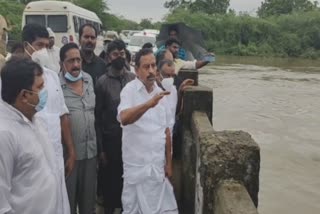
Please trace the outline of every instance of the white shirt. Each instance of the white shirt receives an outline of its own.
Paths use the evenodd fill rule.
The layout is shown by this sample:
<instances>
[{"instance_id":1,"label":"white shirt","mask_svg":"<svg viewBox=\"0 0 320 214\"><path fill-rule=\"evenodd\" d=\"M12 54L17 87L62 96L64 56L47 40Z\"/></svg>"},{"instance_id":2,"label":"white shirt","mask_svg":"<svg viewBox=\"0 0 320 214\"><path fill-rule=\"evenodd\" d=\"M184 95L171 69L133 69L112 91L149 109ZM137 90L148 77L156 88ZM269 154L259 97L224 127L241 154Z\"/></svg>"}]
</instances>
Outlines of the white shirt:
<instances>
[{"instance_id":1,"label":"white shirt","mask_svg":"<svg viewBox=\"0 0 320 214\"><path fill-rule=\"evenodd\" d=\"M44 85L48 92L48 99L44 109L36 114L35 116L42 119L46 126L47 132L48 130L49 137L55 148L56 155L59 157L63 157L63 154L61 140L61 131L60 116L64 115L69 113L68 109L66 105L60 83L58 75L53 71L43 67L43 71Z\"/></svg>"},{"instance_id":2,"label":"white shirt","mask_svg":"<svg viewBox=\"0 0 320 214\"><path fill-rule=\"evenodd\" d=\"M46 140L45 133L36 121L31 122L18 110L4 102L0 100L0 191L0 214L6 213L9 214L14 213L33 214L37 213L56 214L56 201L58 197L57 192L58 185L56 176L54 170L54 157L52 145Z\"/></svg>"},{"instance_id":3,"label":"white shirt","mask_svg":"<svg viewBox=\"0 0 320 214\"><path fill-rule=\"evenodd\" d=\"M51 69L57 73L59 73L60 69L60 64L59 66L60 59L60 55L59 57L60 52L60 48L54 45L50 50L50 48L46 49L48 50L48 53L51 65L52 66Z\"/></svg>"},{"instance_id":4,"label":"white shirt","mask_svg":"<svg viewBox=\"0 0 320 214\"><path fill-rule=\"evenodd\" d=\"M175 68L175 73L178 74L178 72L182 69L196 69L196 60L192 61L185 61L180 59L176 59L174 60Z\"/></svg>"},{"instance_id":5,"label":"white shirt","mask_svg":"<svg viewBox=\"0 0 320 214\"><path fill-rule=\"evenodd\" d=\"M60 116L64 115L69 113L67 106L66 106L58 75L55 72L43 67L43 71L44 85L48 92L48 99L45 108L34 116L41 121L49 136L49 139L54 148L55 156L55 160L56 172L59 176L59 185L58 189L59 199L56 206L56 213L63 214L70 214L70 209L66 187L65 183L64 164L61 131Z\"/></svg>"},{"instance_id":6,"label":"white shirt","mask_svg":"<svg viewBox=\"0 0 320 214\"><path fill-rule=\"evenodd\" d=\"M171 115L170 121L170 125L171 137L172 137L173 132L173 127L175 123L176 107L177 109L178 95L177 90L175 85L172 85L169 91L170 91L170 94L166 96L168 101L168 104Z\"/></svg>"},{"instance_id":7,"label":"white shirt","mask_svg":"<svg viewBox=\"0 0 320 214\"><path fill-rule=\"evenodd\" d=\"M166 140L165 129L170 126L170 121L171 115L168 109L168 104L165 96L155 107L150 109L141 116L141 118L134 123L129 125L123 126L122 147L122 152L124 167L124 179L126 177L134 183L140 182L143 177L147 177L146 173L151 173L151 168L156 171L161 170L159 176L164 177L163 172L163 168L155 169L159 166L164 166L165 160L165 144ZM151 99L156 94L163 91L155 84L152 92L148 93L144 85L138 78L136 78L125 86L121 92L120 97L120 103L118 107L118 121L120 118L120 112L126 109L134 107L144 103ZM137 167L141 169L141 171L131 170L133 168ZM131 173L135 171L134 175Z\"/></svg>"}]
</instances>

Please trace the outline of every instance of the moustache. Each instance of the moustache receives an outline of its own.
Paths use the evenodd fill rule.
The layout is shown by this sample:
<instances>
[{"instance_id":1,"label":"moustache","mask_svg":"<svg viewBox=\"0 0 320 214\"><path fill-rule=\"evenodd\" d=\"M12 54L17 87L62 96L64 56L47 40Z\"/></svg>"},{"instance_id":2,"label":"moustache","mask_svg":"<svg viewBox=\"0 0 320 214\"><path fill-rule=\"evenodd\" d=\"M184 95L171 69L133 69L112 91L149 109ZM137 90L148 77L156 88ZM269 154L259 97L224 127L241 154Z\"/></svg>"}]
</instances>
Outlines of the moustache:
<instances>
[{"instance_id":1,"label":"moustache","mask_svg":"<svg viewBox=\"0 0 320 214\"><path fill-rule=\"evenodd\" d=\"M72 68L72 70L70 71L75 72L73 71L77 72L75 71L80 72L80 68Z\"/></svg>"},{"instance_id":2,"label":"moustache","mask_svg":"<svg viewBox=\"0 0 320 214\"><path fill-rule=\"evenodd\" d=\"M149 75L147 78L148 81L154 81L156 77L154 76L156 75Z\"/></svg>"},{"instance_id":3,"label":"moustache","mask_svg":"<svg viewBox=\"0 0 320 214\"><path fill-rule=\"evenodd\" d=\"M94 46L94 44L92 43L88 43L84 46L88 48L93 48Z\"/></svg>"}]
</instances>

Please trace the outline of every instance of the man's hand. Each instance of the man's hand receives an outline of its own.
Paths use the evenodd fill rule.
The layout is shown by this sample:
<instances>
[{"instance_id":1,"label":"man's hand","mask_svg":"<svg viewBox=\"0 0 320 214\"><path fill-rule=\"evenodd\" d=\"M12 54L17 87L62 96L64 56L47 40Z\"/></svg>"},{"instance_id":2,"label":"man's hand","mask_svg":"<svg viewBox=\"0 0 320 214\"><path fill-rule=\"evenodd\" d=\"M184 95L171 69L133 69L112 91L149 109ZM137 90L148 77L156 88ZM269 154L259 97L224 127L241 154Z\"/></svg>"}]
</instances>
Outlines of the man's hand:
<instances>
[{"instance_id":1,"label":"man's hand","mask_svg":"<svg viewBox=\"0 0 320 214\"><path fill-rule=\"evenodd\" d=\"M186 90L188 88L190 88L190 86L194 85L194 80L190 79L187 79L183 81L179 88L179 91L182 92Z\"/></svg>"},{"instance_id":2,"label":"man's hand","mask_svg":"<svg viewBox=\"0 0 320 214\"><path fill-rule=\"evenodd\" d=\"M173 170L172 163L166 163L165 168L165 176L170 179L171 178L173 174Z\"/></svg>"},{"instance_id":3,"label":"man's hand","mask_svg":"<svg viewBox=\"0 0 320 214\"><path fill-rule=\"evenodd\" d=\"M105 152L101 152L100 157L99 155L99 159L102 165L105 166L107 165L107 157Z\"/></svg>"},{"instance_id":4,"label":"man's hand","mask_svg":"<svg viewBox=\"0 0 320 214\"><path fill-rule=\"evenodd\" d=\"M72 171L74 168L76 157L75 153L70 153L68 158L65 164L65 176L68 177L71 175Z\"/></svg>"},{"instance_id":5,"label":"man's hand","mask_svg":"<svg viewBox=\"0 0 320 214\"><path fill-rule=\"evenodd\" d=\"M164 92L160 92L160 93L155 95L153 98L148 101L148 104L150 108L152 108L156 106L163 97L170 94L170 92L166 91L162 91Z\"/></svg>"}]
</instances>

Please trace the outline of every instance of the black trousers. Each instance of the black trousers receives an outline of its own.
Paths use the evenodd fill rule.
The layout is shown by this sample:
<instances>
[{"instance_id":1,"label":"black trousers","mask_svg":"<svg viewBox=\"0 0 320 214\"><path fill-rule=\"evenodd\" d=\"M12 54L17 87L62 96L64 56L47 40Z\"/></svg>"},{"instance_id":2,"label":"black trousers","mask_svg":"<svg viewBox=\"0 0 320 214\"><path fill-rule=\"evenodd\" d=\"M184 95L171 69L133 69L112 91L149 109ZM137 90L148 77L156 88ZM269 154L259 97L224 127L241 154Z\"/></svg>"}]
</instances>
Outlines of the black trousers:
<instances>
[{"instance_id":1,"label":"black trousers","mask_svg":"<svg viewBox=\"0 0 320 214\"><path fill-rule=\"evenodd\" d=\"M100 182L101 182L100 186L101 190L104 200L104 204L105 210L112 210L115 208L122 208L121 199L123 184L123 173L122 150L122 135L117 136L104 136L103 143L104 152L106 153L107 163L105 166L100 165Z\"/></svg>"}]
</instances>

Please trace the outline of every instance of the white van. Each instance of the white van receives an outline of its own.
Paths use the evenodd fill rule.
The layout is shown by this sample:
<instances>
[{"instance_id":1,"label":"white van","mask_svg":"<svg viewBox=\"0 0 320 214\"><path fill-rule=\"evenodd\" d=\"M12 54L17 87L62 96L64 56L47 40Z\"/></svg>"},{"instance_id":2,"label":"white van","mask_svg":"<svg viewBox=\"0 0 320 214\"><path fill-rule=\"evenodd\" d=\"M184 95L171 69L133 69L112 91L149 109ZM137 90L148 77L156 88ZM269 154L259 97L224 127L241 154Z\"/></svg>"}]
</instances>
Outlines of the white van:
<instances>
[{"instance_id":1,"label":"white van","mask_svg":"<svg viewBox=\"0 0 320 214\"><path fill-rule=\"evenodd\" d=\"M60 47L67 43L72 42L79 43L79 37L78 33L79 29L83 24L90 23L94 25L98 32L97 43L95 52L98 54L103 50L103 38L102 23L98 16L93 12L80 7L73 4L69 2L61 1L34 1L27 4L25 8L23 13L22 24L22 28L27 24L36 23L46 27L50 27L54 31L55 35L55 44Z\"/></svg>"},{"instance_id":2,"label":"white van","mask_svg":"<svg viewBox=\"0 0 320 214\"><path fill-rule=\"evenodd\" d=\"M156 36L153 34L141 33L137 33L132 35L129 41L127 48L130 52L132 56L132 61L134 61L135 55L142 47L145 43L150 43L153 45L153 49L152 47L154 54L157 50L156 41Z\"/></svg>"}]
</instances>

